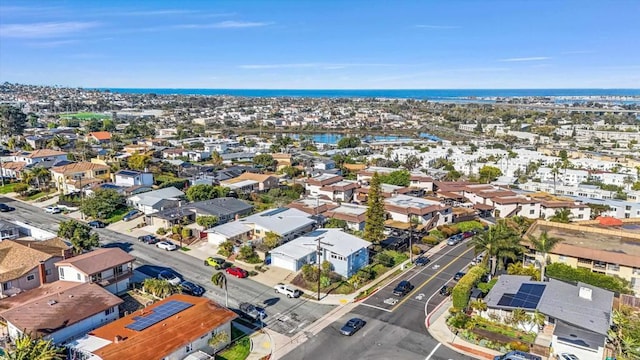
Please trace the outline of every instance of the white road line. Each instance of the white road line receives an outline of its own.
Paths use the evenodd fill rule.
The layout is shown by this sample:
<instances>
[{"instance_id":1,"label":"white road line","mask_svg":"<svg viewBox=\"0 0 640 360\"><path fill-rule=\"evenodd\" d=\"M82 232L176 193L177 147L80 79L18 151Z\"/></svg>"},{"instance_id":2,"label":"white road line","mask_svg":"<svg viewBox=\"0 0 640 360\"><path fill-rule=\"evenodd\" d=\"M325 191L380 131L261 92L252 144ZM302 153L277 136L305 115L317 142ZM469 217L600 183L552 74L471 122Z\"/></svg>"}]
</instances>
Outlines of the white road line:
<instances>
[{"instance_id":1,"label":"white road line","mask_svg":"<svg viewBox=\"0 0 640 360\"><path fill-rule=\"evenodd\" d=\"M361 305L373 308L384 311L388 312L392 312L393 311L384 308L373 305L371 305L363 302L359 304Z\"/></svg>"},{"instance_id":2,"label":"white road line","mask_svg":"<svg viewBox=\"0 0 640 360\"><path fill-rule=\"evenodd\" d=\"M426 358L425 360L430 360L430 359L439 347L440 347L441 343L438 343L431 352Z\"/></svg>"},{"instance_id":3,"label":"white road line","mask_svg":"<svg viewBox=\"0 0 640 360\"><path fill-rule=\"evenodd\" d=\"M457 248L456 245L449 250L440 256L436 259L431 261L430 263L433 264L430 266L433 266L435 262L439 261L441 259ZM429 266L425 265L419 272L417 272L408 278L407 280L411 280L418 275L423 273Z\"/></svg>"}]
</instances>

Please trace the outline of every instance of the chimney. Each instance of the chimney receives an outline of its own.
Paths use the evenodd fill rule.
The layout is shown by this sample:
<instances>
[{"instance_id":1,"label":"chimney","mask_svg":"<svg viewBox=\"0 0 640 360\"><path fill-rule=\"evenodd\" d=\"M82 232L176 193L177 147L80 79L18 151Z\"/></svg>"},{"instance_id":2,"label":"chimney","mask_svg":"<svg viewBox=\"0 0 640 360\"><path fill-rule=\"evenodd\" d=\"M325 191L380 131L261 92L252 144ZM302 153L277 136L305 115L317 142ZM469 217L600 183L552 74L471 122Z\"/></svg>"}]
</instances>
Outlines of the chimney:
<instances>
[{"instance_id":1,"label":"chimney","mask_svg":"<svg viewBox=\"0 0 640 360\"><path fill-rule=\"evenodd\" d=\"M123 339L120 335L116 335L114 338L114 343L117 344L123 340Z\"/></svg>"},{"instance_id":2,"label":"chimney","mask_svg":"<svg viewBox=\"0 0 640 360\"><path fill-rule=\"evenodd\" d=\"M236 214L234 219L236 220L234 221L238 221L239 219L239 214Z\"/></svg>"},{"instance_id":3,"label":"chimney","mask_svg":"<svg viewBox=\"0 0 640 360\"><path fill-rule=\"evenodd\" d=\"M41 286L47 282L46 279L46 272L45 263L44 261L40 261L38 269L39 273L40 282L40 286Z\"/></svg>"},{"instance_id":4,"label":"chimney","mask_svg":"<svg viewBox=\"0 0 640 360\"><path fill-rule=\"evenodd\" d=\"M580 287L579 292L579 297L590 301L592 300L592 289L585 287Z\"/></svg>"}]
</instances>

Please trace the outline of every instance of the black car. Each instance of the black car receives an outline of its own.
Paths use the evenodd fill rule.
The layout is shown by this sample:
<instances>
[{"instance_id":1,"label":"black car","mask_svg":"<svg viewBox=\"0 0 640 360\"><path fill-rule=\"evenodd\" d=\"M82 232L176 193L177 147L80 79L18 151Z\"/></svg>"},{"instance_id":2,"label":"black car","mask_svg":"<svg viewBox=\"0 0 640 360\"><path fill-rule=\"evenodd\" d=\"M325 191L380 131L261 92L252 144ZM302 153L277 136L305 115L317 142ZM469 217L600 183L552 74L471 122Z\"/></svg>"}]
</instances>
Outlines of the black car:
<instances>
[{"instance_id":1,"label":"black car","mask_svg":"<svg viewBox=\"0 0 640 360\"><path fill-rule=\"evenodd\" d=\"M420 266L424 266L430 262L430 259L426 257L419 257L414 261L415 265Z\"/></svg>"},{"instance_id":2,"label":"black car","mask_svg":"<svg viewBox=\"0 0 640 360\"><path fill-rule=\"evenodd\" d=\"M366 324L367 323L363 320L359 318L352 318L341 328L340 333L343 335L347 336L351 336L354 334Z\"/></svg>"},{"instance_id":3,"label":"black car","mask_svg":"<svg viewBox=\"0 0 640 360\"><path fill-rule=\"evenodd\" d=\"M14 209L16 208L7 205L3 203L0 203L0 212L8 212L16 210Z\"/></svg>"},{"instance_id":4,"label":"black car","mask_svg":"<svg viewBox=\"0 0 640 360\"><path fill-rule=\"evenodd\" d=\"M466 273L464 272L458 272L454 275L453 279L456 281L460 280Z\"/></svg>"},{"instance_id":5,"label":"black car","mask_svg":"<svg viewBox=\"0 0 640 360\"><path fill-rule=\"evenodd\" d=\"M393 291L394 296L403 296L410 292L414 287L409 281L403 280L397 285Z\"/></svg>"},{"instance_id":6,"label":"black car","mask_svg":"<svg viewBox=\"0 0 640 360\"><path fill-rule=\"evenodd\" d=\"M184 294L195 296L201 296L204 294L205 290L203 287L188 281L184 281L180 284L183 295Z\"/></svg>"},{"instance_id":7,"label":"black car","mask_svg":"<svg viewBox=\"0 0 640 360\"><path fill-rule=\"evenodd\" d=\"M107 224L103 222L98 220L95 220L88 223L89 226L95 228L102 228L106 227Z\"/></svg>"},{"instance_id":8,"label":"black car","mask_svg":"<svg viewBox=\"0 0 640 360\"><path fill-rule=\"evenodd\" d=\"M443 296L449 296L451 293L451 288L446 285L445 285L440 289L439 294Z\"/></svg>"},{"instance_id":9,"label":"black car","mask_svg":"<svg viewBox=\"0 0 640 360\"><path fill-rule=\"evenodd\" d=\"M155 244L159 242L159 238L158 240L154 235L144 235L138 237L138 241L148 244Z\"/></svg>"}]
</instances>

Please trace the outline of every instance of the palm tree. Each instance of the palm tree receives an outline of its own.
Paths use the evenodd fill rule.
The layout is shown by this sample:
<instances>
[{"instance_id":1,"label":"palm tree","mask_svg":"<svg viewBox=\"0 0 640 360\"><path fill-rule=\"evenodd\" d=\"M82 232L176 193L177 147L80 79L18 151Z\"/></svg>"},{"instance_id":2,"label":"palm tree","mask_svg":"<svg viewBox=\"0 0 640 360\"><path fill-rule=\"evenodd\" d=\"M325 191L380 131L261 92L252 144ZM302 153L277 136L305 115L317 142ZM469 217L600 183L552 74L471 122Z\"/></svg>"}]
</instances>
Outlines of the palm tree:
<instances>
[{"instance_id":1,"label":"palm tree","mask_svg":"<svg viewBox=\"0 0 640 360\"><path fill-rule=\"evenodd\" d=\"M518 327L525 324L530 322L531 321L531 317L521 308L516 308L518 309L513 310L511 314L511 318L513 323L516 327Z\"/></svg>"},{"instance_id":2,"label":"palm tree","mask_svg":"<svg viewBox=\"0 0 640 360\"><path fill-rule=\"evenodd\" d=\"M473 246L476 255L486 251L487 256L483 260L483 266L491 257L491 275L494 276L499 265L503 267L506 259L516 260L523 251L523 247L519 244L520 236L514 230L500 222L499 224L491 227L487 230L473 237L467 246Z\"/></svg>"},{"instance_id":3,"label":"palm tree","mask_svg":"<svg viewBox=\"0 0 640 360\"><path fill-rule=\"evenodd\" d=\"M38 339L34 339L30 336L26 334L21 334L14 342L14 346L6 350L6 352L0 359L13 360L63 360L67 357L64 354L63 349L56 347L51 340Z\"/></svg>"},{"instance_id":4,"label":"palm tree","mask_svg":"<svg viewBox=\"0 0 640 360\"><path fill-rule=\"evenodd\" d=\"M212 275L211 281L214 285L219 287L225 291L225 306L228 307L228 297L227 280L225 274L222 272L217 272Z\"/></svg>"},{"instance_id":5,"label":"palm tree","mask_svg":"<svg viewBox=\"0 0 640 360\"><path fill-rule=\"evenodd\" d=\"M471 309L472 309L480 314L488 309L487 303L482 300L483 299L478 299L473 301L469 305Z\"/></svg>"},{"instance_id":6,"label":"palm tree","mask_svg":"<svg viewBox=\"0 0 640 360\"><path fill-rule=\"evenodd\" d=\"M542 329L544 325L546 320L546 316L537 309L536 309L532 315L531 316L531 320L534 324L538 326L539 329Z\"/></svg>"},{"instance_id":7,"label":"palm tree","mask_svg":"<svg viewBox=\"0 0 640 360\"><path fill-rule=\"evenodd\" d=\"M640 317L629 308L627 307L621 307L620 310L614 310L612 318L614 326L608 331L609 342L613 345L618 359L627 360L636 359L640 358L640 340L635 336L633 336L633 328L637 326L637 322L640 321Z\"/></svg>"},{"instance_id":8,"label":"palm tree","mask_svg":"<svg viewBox=\"0 0 640 360\"><path fill-rule=\"evenodd\" d=\"M47 144L47 148L50 148L56 150L60 150L61 148L69 143L69 141L65 138L60 135L56 134L51 139Z\"/></svg>"},{"instance_id":9,"label":"palm tree","mask_svg":"<svg viewBox=\"0 0 640 360\"><path fill-rule=\"evenodd\" d=\"M172 294L177 291L177 286L172 285L168 281L160 279L150 278L146 278L143 283L143 291L144 291L153 295L160 298L164 298Z\"/></svg>"},{"instance_id":10,"label":"palm tree","mask_svg":"<svg viewBox=\"0 0 640 360\"><path fill-rule=\"evenodd\" d=\"M43 167L38 166L27 172L25 178L25 183L29 184L33 180L35 180L37 185L35 186L40 190L42 183L47 183L51 178L51 174L49 170Z\"/></svg>"},{"instance_id":11,"label":"palm tree","mask_svg":"<svg viewBox=\"0 0 640 360\"><path fill-rule=\"evenodd\" d=\"M559 170L556 166L554 166L551 171L551 173L553 176L553 186L554 196L556 193L556 185L557 175L558 175L560 171Z\"/></svg>"},{"instance_id":12,"label":"palm tree","mask_svg":"<svg viewBox=\"0 0 640 360\"><path fill-rule=\"evenodd\" d=\"M562 208L564 209L557 210L553 216L549 217L549 221L553 222L564 223L570 223L572 219L573 216L570 210L566 208Z\"/></svg>"},{"instance_id":13,"label":"palm tree","mask_svg":"<svg viewBox=\"0 0 640 360\"><path fill-rule=\"evenodd\" d=\"M541 281L544 281L545 270L547 262L547 257L549 252L551 252L556 245L563 240L562 238L550 237L547 231L543 231L537 238L531 235L527 238L537 253L541 253L541 270L540 277Z\"/></svg>"}]
</instances>

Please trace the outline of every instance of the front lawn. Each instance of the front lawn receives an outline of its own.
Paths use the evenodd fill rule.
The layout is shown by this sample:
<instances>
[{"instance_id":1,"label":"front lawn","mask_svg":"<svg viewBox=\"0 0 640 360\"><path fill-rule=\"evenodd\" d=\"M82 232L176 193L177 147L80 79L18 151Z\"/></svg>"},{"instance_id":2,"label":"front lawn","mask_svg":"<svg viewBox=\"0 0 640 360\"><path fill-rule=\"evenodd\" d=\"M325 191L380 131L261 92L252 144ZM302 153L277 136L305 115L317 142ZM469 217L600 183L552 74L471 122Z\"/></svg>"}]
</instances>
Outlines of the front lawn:
<instances>
[{"instance_id":1,"label":"front lawn","mask_svg":"<svg viewBox=\"0 0 640 360\"><path fill-rule=\"evenodd\" d=\"M2 186L0 186L0 194L5 194L9 193L14 192L14 187L19 183L9 183Z\"/></svg>"},{"instance_id":2,"label":"front lawn","mask_svg":"<svg viewBox=\"0 0 640 360\"><path fill-rule=\"evenodd\" d=\"M54 189L52 189L48 191L39 191L25 197L22 199L29 201L36 200L40 198L51 194L57 190Z\"/></svg>"},{"instance_id":3,"label":"front lawn","mask_svg":"<svg viewBox=\"0 0 640 360\"><path fill-rule=\"evenodd\" d=\"M251 345L249 337L243 332L238 328L232 324L231 333L232 341L236 341L231 346L215 355L215 360L245 360L249 354Z\"/></svg>"},{"instance_id":4,"label":"front lawn","mask_svg":"<svg viewBox=\"0 0 640 360\"><path fill-rule=\"evenodd\" d=\"M118 209L112 213L110 217L104 220L106 223L111 224L122 220L123 218L131 209L127 207L125 207Z\"/></svg>"}]
</instances>

